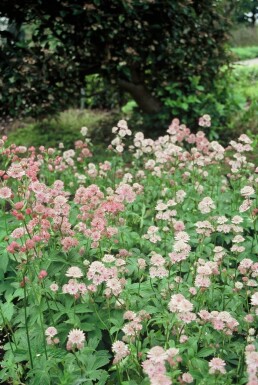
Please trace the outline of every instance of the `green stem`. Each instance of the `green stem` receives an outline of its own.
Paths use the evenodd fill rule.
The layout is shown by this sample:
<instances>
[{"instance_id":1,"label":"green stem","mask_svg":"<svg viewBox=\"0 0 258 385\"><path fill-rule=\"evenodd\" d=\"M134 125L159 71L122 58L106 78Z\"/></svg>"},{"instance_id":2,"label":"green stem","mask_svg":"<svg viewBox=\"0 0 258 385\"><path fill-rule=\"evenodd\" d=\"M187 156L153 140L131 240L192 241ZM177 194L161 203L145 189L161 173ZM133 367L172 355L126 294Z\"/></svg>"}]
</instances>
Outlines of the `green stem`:
<instances>
[{"instance_id":1,"label":"green stem","mask_svg":"<svg viewBox=\"0 0 258 385\"><path fill-rule=\"evenodd\" d=\"M33 370L33 362L31 348L29 334L28 324L27 319L27 295L26 286L25 273L23 277L24 285L24 301L25 319L25 324L26 334L28 346L29 355L30 359L31 367Z\"/></svg>"},{"instance_id":2,"label":"green stem","mask_svg":"<svg viewBox=\"0 0 258 385\"><path fill-rule=\"evenodd\" d=\"M43 316L41 311L41 307L40 305L42 304L39 304L40 310L40 320L42 332L43 337L44 349L46 359L48 360L48 357L46 345L45 332L43 322Z\"/></svg>"}]
</instances>

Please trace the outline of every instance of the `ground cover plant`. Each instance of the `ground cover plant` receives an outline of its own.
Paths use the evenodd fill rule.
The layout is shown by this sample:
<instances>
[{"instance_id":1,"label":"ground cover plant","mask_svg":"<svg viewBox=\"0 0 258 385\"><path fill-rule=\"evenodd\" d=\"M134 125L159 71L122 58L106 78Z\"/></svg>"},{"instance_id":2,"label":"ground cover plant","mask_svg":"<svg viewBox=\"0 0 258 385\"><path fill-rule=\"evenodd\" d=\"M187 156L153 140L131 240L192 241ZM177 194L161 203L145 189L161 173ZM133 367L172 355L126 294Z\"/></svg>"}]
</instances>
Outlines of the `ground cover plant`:
<instances>
[{"instance_id":1,"label":"ground cover plant","mask_svg":"<svg viewBox=\"0 0 258 385\"><path fill-rule=\"evenodd\" d=\"M112 130L114 137L103 160L94 155L94 147L87 138L87 127L81 129L82 138L77 141L73 149L56 148L16 146L3 137L1 141L1 178L0 197L1 211L0 234L1 243L0 286L1 296L0 317L3 330L6 336L0 374L1 383L10 384L48 385L111 384L129 385L212 384L243 384L254 385L258 383L258 346L256 338L258 307L257 277L258 273L257 212L257 198L255 194L258 168L247 160L252 148L252 140L244 134L224 148L217 142L208 140L201 128L211 126L210 116L204 115L199 121L200 129L195 135L177 119L173 120L165 135L155 140L145 138L142 132L132 133L123 119Z\"/></svg>"}]
</instances>

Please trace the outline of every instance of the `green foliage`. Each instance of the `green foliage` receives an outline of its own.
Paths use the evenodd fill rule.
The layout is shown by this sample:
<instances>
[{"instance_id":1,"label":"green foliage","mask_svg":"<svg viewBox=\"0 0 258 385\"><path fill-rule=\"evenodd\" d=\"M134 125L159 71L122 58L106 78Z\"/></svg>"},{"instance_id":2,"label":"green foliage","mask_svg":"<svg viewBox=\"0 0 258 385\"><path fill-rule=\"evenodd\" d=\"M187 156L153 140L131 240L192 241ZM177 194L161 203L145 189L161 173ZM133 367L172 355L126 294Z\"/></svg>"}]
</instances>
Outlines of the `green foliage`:
<instances>
[{"instance_id":1,"label":"green foliage","mask_svg":"<svg viewBox=\"0 0 258 385\"><path fill-rule=\"evenodd\" d=\"M248 46L246 47L236 47L231 49L232 52L237 60L245 60L249 59L258 58L258 46Z\"/></svg>"},{"instance_id":2,"label":"green foliage","mask_svg":"<svg viewBox=\"0 0 258 385\"><path fill-rule=\"evenodd\" d=\"M250 66L244 66L236 65L232 73L231 80L230 94L231 100L235 100L239 104L239 108L234 111L229 115L228 119L229 125L228 123L229 129L227 135L230 135L231 132L237 136L243 132L243 126L249 134L257 135L258 131L257 126L258 128L258 65Z\"/></svg>"},{"instance_id":3,"label":"green foliage","mask_svg":"<svg viewBox=\"0 0 258 385\"><path fill-rule=\"evenodd\" d=\"M159 131L161 125L167 126L173 117L181 117L182 122L191 126L195 131L198 130L198 123L199 117L205 114L209 114L212 119L212 128L204 129L210 139L218 139L219 137L223 140L228 140L228 136L233 135L229 128L231 125L231 116L243 106L245 102L245 98L241 93L236 95L232 93L232 74L224 67L219 71L220 75L213 82L212 91L208 92L202 84L199 76L195 76L189 79L189 84L187 94L182 91L181 84L177 83L166 86L163 95L163 102L165 106L161 113L157 114L148 118L135 109L131 117L133 123L137 128L142 130L155 137ZM228 128L225 136L225 127Z\"/></svg>"},{"instance_id":4,"label":"green foliage","mask_svg":"<svg viewBox=\"0 0 258 385\"><path fill-rule=\"evenodd\" d=\"M239 23L245 23L254 26L258 18L258 0L236 0L234 10L234 19Z\"/></svg>"},{"instance_id":5,"label":"green foliage","mask_svg":"<svg viewBox=\"0 0 258 385\"><path fill-rule=\"evenodd\" d=\"M146 130L150 136L155 137L159 134L162 124L166 127L174 116L182 116L185 123L191 122L197 130L199 117L208 112L212 118L212 128L205 129L207 134L210 138L218 139L218 137L226 143L230 138L239 136L244 128L251 134L257 134L258 118L258 66L245 66L235 65L230 72L222 67L221 72L226 71L226 74L222 74L219 80L214 81L213 92L207 93L200 84L200 78L195 76L192 80L188 98L181 90L180 85L176 84L170 87L167 86L165 91L167 96L164 100L165 109L161 113L154 115L141 114L138 109L134 100L130 99L122 108L123 115L128 119L133 130ZM51 118L35 123L20 123L18 129L14 129L8 135L10 142L15 142L20 145L24 144L38 146L44 143L49 147L57 146L60 141L64 143L66 147L70 147L76 139L81 127L88 126L91 139L100 143L105 142L111 137L106 130L115 123L118 114L114 111L108 112L96 110L69 110L62 113L55 118Z\"/></svg>"},{"instance_id":6,"label":"green foliage","mask_svg":"<svg viewBox=\"0 0 258 385\"><path fill-rule=\"evenodd\" d=\"M143 115L136 106L132 110L128 109L128 117L133 126L146 132L154 138L159 134L161 125L167 126L173 117L181 117L182 122L189 125L197 131L199 117L205 114L209 114L212 119L212 127L204 129L208 137L215 140L219 138L223 143L227 143L230 139L235 138L243 132L243 127L251 135L257 134L258 120L258 66L244 66L236 65L229 71L225 66L220 69L221 76L213 82L213 90L207 93L204 88L200 83L200 77L193 77L191 80L187 97L182 91L180 85L176 83L171 86L165 86L166 96L163 101L166 108L160 113L151 116Z\"/></svg>"},{"instance_id":7,"label":"green foliage","mask_svg":"<svg viewBox=\"0 0 258 385\"><path fill-rule=\"evenodd\" d=\"M84 87L85 77L90 76L90 91L96 91L102 97L105 87L105 103L113 106L126 104L120 92L130 93L142 110L147 113L153 113L162 108L162 102L167 96L166 87L173 87L177 84L187 100L180 101L183 110L186 109L192 89L192 79L199 78L199 83L208 92L212 91L213 81L221 65L228 59L224 47L230 25L230 18L224 18L225 13L230 11L231 1L202 0L148 1L93 0L83 3L79 0L75 0L71 3L58 0L52 0L50 7L49 2L40 0L17 0L12 8L8 0L2 0L0 6L0 16L7 17L15 26L15 34L10 28L1 32L2 40L1 52L0 79L2 87L0 98L0 110L3 115L26 115L43 116L56 110L79 105L80 99L80 90ZM89 99L89 103L96 103L97 94L94 100ZM175 93L169 92L170 96L177 97ZM96 104L101 105L101 99Z\"/></svg>"},{"instance_id":8,"label":"green foliage","mask_svg":"<svg viewBox=\"0 0 258 385\"><path fill-rule=\"evenodd\" d=\"M102 110L106 109L113 110L123 104L127 99L118 88L111 84L104 78L97 74L92 75L88 75L85 79L86 83L85 92L85 107L93 109L102 109Z\"/></svg>"}]
</instances>

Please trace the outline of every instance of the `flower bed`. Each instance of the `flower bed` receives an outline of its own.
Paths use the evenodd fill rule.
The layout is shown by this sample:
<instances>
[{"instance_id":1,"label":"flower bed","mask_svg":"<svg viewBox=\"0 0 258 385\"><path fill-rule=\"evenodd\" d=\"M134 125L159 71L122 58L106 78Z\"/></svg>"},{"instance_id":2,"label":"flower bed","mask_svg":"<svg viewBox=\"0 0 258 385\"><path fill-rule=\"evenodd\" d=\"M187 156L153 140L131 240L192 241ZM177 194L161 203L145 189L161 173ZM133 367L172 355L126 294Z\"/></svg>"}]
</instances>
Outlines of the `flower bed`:
<instances>
[{"instance_id":1,"label":"flower bed","mask_svg":"<svg viewBox=\"0 0 258 385\"><path fill-rule=\"evenodd\" d=\"M81 131L83 139L76 142L74 149L39 148L10 145L4 136L1 141L0 200L1 207L0 242L1 310L0 316L3 332L7 335L0 375L2 382L14 384L45 385L107 384L134 385L207 384L258 384L258 345L255 339L258 310L257 277L258 273L257 212L257 198L255 194L258 168L247 160L247 155L252 149L252 141L244 134L225 149L217 141L209 142L201 130L195 134L174 118L165 136L156 140L146 139L141 132L132 135L125 121L120 121L113 131L115 137L106 154L106 160L100 162L87 136L87 130L84 126ZM200 119L200 126L210 126L210 120L207 115Z\"/></svg>"}]
</instances>

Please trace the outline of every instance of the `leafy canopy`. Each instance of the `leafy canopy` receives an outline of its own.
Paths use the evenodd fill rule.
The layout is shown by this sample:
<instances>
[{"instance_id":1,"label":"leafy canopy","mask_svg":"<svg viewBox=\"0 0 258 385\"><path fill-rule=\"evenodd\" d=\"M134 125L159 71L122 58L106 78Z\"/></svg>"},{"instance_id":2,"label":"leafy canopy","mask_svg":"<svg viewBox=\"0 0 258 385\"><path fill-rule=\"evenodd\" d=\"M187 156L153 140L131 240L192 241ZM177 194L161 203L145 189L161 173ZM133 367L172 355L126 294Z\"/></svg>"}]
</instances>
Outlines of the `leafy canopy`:
<instances>
[{"instance_id":1,"label":"leafy canopy","mask_svg":"<svg viewBox=\"0 0 258 385\"><path fill-rule=\"evenodd\" d=\"M0 73L1 90L0 97L0 114L15 116L20 114L39 115L54 111L74 104L78 105L80 90L84 85L86 75L98 74L104 79L106 87L116 87L130 94L144 112L151 113L160 111L166 98L171 96L168 90L170 85L176 84L184 92L188 92L192 77L197 77L207 88L212 87L212 82L225 58L224 46L230 24L228 12L231 1L217 0L117 0L108 1L104 0L73 1L57 0L17 0L11 8L9 0L0 0L0 19L8 22L8 28L1 28L0 53L1 58Z\"/></svg>"}]
</instances>

